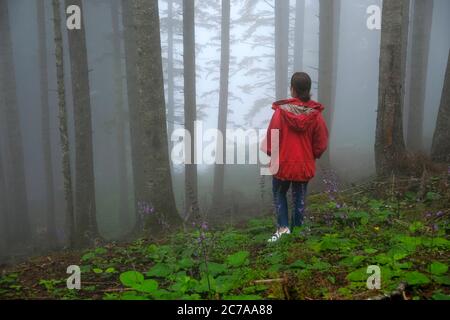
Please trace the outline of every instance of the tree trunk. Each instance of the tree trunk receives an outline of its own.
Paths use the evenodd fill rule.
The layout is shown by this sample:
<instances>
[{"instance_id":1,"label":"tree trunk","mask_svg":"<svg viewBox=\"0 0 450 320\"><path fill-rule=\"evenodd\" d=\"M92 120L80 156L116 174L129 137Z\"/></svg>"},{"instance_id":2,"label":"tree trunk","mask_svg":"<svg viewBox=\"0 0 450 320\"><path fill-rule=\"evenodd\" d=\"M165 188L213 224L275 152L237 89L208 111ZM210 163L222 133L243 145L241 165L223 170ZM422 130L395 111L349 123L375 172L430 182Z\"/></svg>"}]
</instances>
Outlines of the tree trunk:
<instances>
[{"instance_id":1,"label":"tree trunk","mask_svg":"<svg viewBox=\"0 0 450 320\"><path fill-rule=\"evenodd\" d=\"M224 166L226 150L226 132L227 126L228 106L229 84L230 58L230 11L231 9L230 0L222 0L222 11L221 34L221 60L220 83L219 104L218 127L219 132L223 135L222 140L218 140L216 148L216 161L219 160L223 162L219 163L216 163L214 175L213 198L213 207L216 214L222 209L224 194L224 178L225 166Z\"/></svg>"},{"instance_id":2,"label":"tree trunk","mask_svg":"<svg viewBox=\"0 0 450 320\"><path fill-rule=\"evenodd\" d=\"M72 30L68 31L68 39L71 65L72 85L74 108L75 138L76 142L75 155L75 200L76 234L77 246L82 247L91 245L98 236L98 231L96 217L95 186L94 176L93 153L92 130L89 76L86 44L85 35L85 26L82 18L81 30ZM82 4L82 0L66 0L66 7L70 5L76 5L80 7L83 14Z\"/></svg>"},{"instance_id":3,"label":"tree trunk","mask_svg":"<svg viewBox=\"0 0 450 320\"><path fill-rule=\"evenodd\" d=\"M276 99L278 100L285 99L288 91L288 73L289 51L289 1L275 1L275 71Z\"/></svg>"},{"instance_id":4,"label":"tree trunk","mask_svg":"<svg viewBox=\"0 0 450 320\"><path fill-rule=\"evenodd\" d=\"M8 1L0 1L0 91L2 98L0 105L0 116L3 120L6 145L6 183L8 190L8 196L10 205L9 210L9 229L11 237L11 243L20 244L26 244L30 239L30 223L28 213L27 196L25 172L23 148L22 136L16 94L16 84L11 35L10 30L9 22Z\"/></svg>"},{"instance_id":5,"label":"tree trunk","mask_svg":"<svg viewBox=\"0 0 450 320\"><path fill-rule=\"evenodd\" d=\"M129 225L129 210L128 195L129 195L126 157L125 132L125 119L123 89L123 74L122 69L121 48L119 24L119 0L113 0L111 3L112 27L113 37L113 59L115 83L115 97L117 124L117 153L119 192L119 222L122 229L127 229Z\"/></svg>"},{"instance_id":6,"label":"tree trunk","mask_svg":"<svg viewBox=\"0 0 450 320\"><path fill-rule=\"evenodd\" d=\"M134 6L134 14L133 19L136 28L137 58L137 82L139 90L138 101L137 101L140 126L142 130L143 137L140 141L143 169L139 174L144 175L145 187L141 201L147 202L156 211L147 219L150 231L155 234L173 227L181 227L181 219L177 212L172 186L168 145L163 73L161 51L159 15L157 1L149 0L133 0Z\"/></svg>"},{"instance_id":7,"label":"tree trunk","mask_svg":"<svg viewBox=\"0 0 450 320\"><path fill-rule=\"evenodd\" d=\"M57 246L54 201L53 167L52 160L51 140L50 131L50 117L48 93L49 92L48 83L48 77L47 72L48 68L47 57L47 48L46 25L45 4L44 0L38 0L37 5L38 37L39 37L38 46L40 75L41 95L41 111L42 133L42 138L44 162L44 179L46 191L46 204L47 224L46 228L47 232L47 238L49 246L53 247Z\"/></svg>"},{"instance_id":8,"label":"tree trunk","mask_svg":"<svg viewBox=\"0 0 450 320\"><path fill-rule=\"evenodd\" d=\"M407 131L407 145L409 149L416 151L423 151L423 125L424 109L429 52L430 38L433 10L433 0L414 0L414 12L412 36L411 65L409 99L410 104L409 107Z\"/></svg>"},{"instance_id":9,"label":"tree trunk","mask_svg":"<svg viewBox=\"0 0 450 320\"><path fill-rule=\"evenodd\" d=\"M196 119L196 92L195 47L195 0L185 0L183 3L183 45L184 75L184 98L185 128L191 135L191 142L188 146L188 139L185 139L186 143L186 150L190 150L191 164L185 164L185 211L191 219L196 219L199 214L197 177L196 152L194 145L194 134L195 130L194 126Z\"/></svg>"},{"instance_id":10,"label":"tree trunk","mask_svg":"<svg viewBox=\"0 0 450 320\"><path fill-rule=\"evenodd\" d=\"M440 107L437 120L436 128L434 134L432 146L431 156L434 161L450 163L450 51L449 53L447 65L442 94Z\"/></svg>"},{"instance_id":11,"label":"tree trunk","mask_svg":"<svg viewBox=\"0 0 450 320\"><path fill-rule=\"evenodd\" d=\"M7 256L8 240L9 236L8 231L9 222L8 221L8 212L6 192L6 188L5 173L3 167L1 148L0 149L0 263L2 262L1 260L2 256Z\"/></svg>"},{"instance_id":12,"label":"tree trunk","mask_svg":"<svg viewBox=\"0 0 450 320\"><path fill-rule=\"evenodd\" d=\"M305 25L304 21L305 17L305 0L296 0L296 9L295 32L294 55L294 72L299 72L303 71L303 53L304 33L304 29Z\"/></svg>"},{"instance_id":13,"label":"tree trunk","mask_svg":"<svg viewBox=\"0 0 450 320\"><path fill-rule=\"evenodd\" d=\"M402 111L403 113L405 71L409 13L409 0L384 0L383 5L380 57L379 82L379 94L376 135L375 151L376 171L379 176L385 176L400 171L400 167L405 158L405 144L403 134Z\"/></svg>"},{"instance_id":14,"label":"tree trunk","mask_svg":"<svg viewBox=\"0 0 450 320\"><path fill-rule=\"evenodd\" d=\"M173 19L173 0L168 0L168 48L167 82L168 86L168 104L167 108L168 112L168 132L170 150L172 146L171 137L174 130L175 115L174 82L174 42Z\"/></svg>"},{"instance_id":15,"label":"tree trunk","mask_svg":"<svg viewBox=\"0 0 450 320\"><path fill-rule=\"evenodd\" d=\"M66 204L66 211L65 232L70 248L75 248L75 226L74 205L72 179L70 157L70 153L69 138L65 90L64 65L63 56L64 58L63 46L62 29L61 31L60 5L58 0L53 0L53 20L55 48L55 55L57 78L59 125L60 138L62 157L62 167L64 183L64 192Z\"/></svg>"},{"instance_id":16,"label":"tree trunk","mask_svg":"<svg viewBox=\"0 0 450 320\"><path fill-rule=\"evenodd\" d=\"M145 182L143 174L143 156L141 153L140 144L143 137L139 119L138 96L137 69L137 48L135 24L133 14L134 9L132 0L122 0L122 14L124 30L124 37L125 57L126 71L127 91L128 105L130 117L130 130L131 150L132 168L136 217L134 233L140 233L143 229L143 216L139 209L141 201L145 201Z\"/></svg>"},{"instance_id":17,"label":"tree trunk","mask_svg":"<svg viewBox=\"0 0 450 320\"><path fill-rule=\"evenodd\" d=\"M334 106L336 99L336 88L337 82L338 60L339 38L340 14L340 0L320 0L319 53L318 99L325 107L324 117L330 132L332 131L332 126L334 110ZM324 168L329 169L330 165L330 149L329 147L322 157L320 163Z\"/></svg>"}]
</instances>

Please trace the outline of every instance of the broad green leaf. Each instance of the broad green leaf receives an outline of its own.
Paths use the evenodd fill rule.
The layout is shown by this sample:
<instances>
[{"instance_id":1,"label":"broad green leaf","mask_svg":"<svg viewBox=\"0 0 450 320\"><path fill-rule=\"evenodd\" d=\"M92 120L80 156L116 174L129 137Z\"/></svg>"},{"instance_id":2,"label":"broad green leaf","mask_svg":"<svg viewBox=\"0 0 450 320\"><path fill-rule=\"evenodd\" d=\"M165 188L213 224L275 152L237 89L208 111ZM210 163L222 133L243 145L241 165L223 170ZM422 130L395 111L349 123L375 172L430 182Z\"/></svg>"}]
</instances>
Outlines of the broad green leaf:
<instances>
[{"instance_id":1,"label":"broad green leaf","mask_svg":"<svg viewBox=\"0 0 450 320\"><path fill-rule=\"evenodd\" d=\"M448 295L438 291L439 292L435 292L432 296L432 299L435 300L450 300L450 295Z\"/></svg>"},{"instance_id":2,"label":"broad green leaf","mask_svg":"<svg viewBox=\"0 0 450 320\"><path fill-rule=\"evenodd\" d=\"M94 268L93 271L94 273L99 274L103 273L103 270L99 268Z\"/></svg>"},{"instance_id":3,"label":"broad green leaf","mask_svg":"<svg viewBox=\"0 0 450 320\"><path fill-rule=\"evenodd\" d=\"M403 259L409 255L409 252L405 250L402 248L393 248L388 252L388 256L397 261Z\"/></svg>"},{"instance_id":4,"label":"broad green leaf","mask_svg":"<svg viewBox=\"0 0 450 320\"><path fill-rule=\"evenodd\" d=\"M167 264L163 263L156 263L146 274L146 276L150 277L154 277L163 278L168 276L173 273L173 269Z\"/></svg>"},{"instance_id":5,"label":"broad green leaf","mask_svg":"<svg viewBox=\"0 0 450 320\"><path fill-rule=\"evenodd\" d=\"M87 252L89 253L85 253L81 258L82 261L87 261L93 259L95 257L95 253L93 252Z\"/></svg>"},{"instance_id":6,"label":"broad green leaf","mask_svg":"<svg viewBox=\"0 0 450 320\"><path fill-rule=\"evenodd\" d=\"M450 249L450 241L446 239L441 237L436 237L438 238L423 238L422 241L424 246L434 248L445 248Z\"/></svg>"},{"instance_id":7,"label":"broad green leaf","mask_svg":"<svg viewBox=\"0 0 450 320\"><path fill-rule=\"evenodd\" d=\"M380 254L379 254L373 258L376 263L378 264L382 264L382 265L391 263L392 259L385 254L386 253L382 253Z\"/></svg>"},{"instance_id":8,"label":"broad green leaf","mask_svg":"<svg viewBox=\"0 0 450 320\"><path fill-rule=\"evenodd\" d=\"M366 281L369 276L367 273L367 268L361 268L354 271L352 272L347 275L346 279L353 282Z\"/></svg>"},{"instance_id":9,"label":"broad green leaf","mask_svg":"<svg viewBox=\"0 0 450 320\"><path fill-rule=\"evenodd\" d=\"M433 280L437 283L443 285L450 286L450 276L445 275L443 276L433 276Z\"/></svg>"},{"instance_id":10,"label":"broad green leaf","mask_svg":"<svg viewBox=\"0 0 450 320\"><path fill-rule=\"evenodd\" d=\"M183 269L188 269L193 267L194 266L194 262L192 258L186 257L178 261L178 266Z\"/></svg>"},{"instance_id":11,"label":"broad green leaf","mask_svg":"<svg viewBox=\"0 0 450 320\"><path fill-rule=\"evenodd\" d=\"M206 270L211 276L215 276L214 277L227 271L227 267L225 264L221 264L213 262L208 262L207 265L207 270L205 265L203 262L200 266L200 271L204 273L206 273Z\"/></svg>"},{"instance_id":12,"label":"broad green leaf","mask_svg":"<svg viewBox=\"0 0 450 320\"><path fill-rule=\"evenodd\" d=\"M339 263L345 266L351 266L356 267L360 265L366 258L363 256L349 256L351 257L347 257L341 260Z\"/></svg>"},{"instance_id":13,"label":"broad green leaf","mask_svg":"<svg viewBox=\"0 0 450 320\"><path fill-rule=\"evenodd\" d=\"M144 277L142 273L135 271L129 271L122 273L120 276L120 280L123 285L128 287L132 287L136 285L140 284L144 281Z\"/></svg>"},{"instance_id":14,"label":"broad green leaf","mask_svg":"<svg viewBox=\"0 0 450 320\"><path fill-rule=\"evenodd\" d=\"M405 279L409 285L420 285L427 284L431 281L430 280L427 276L422 273L415 271L411 272L405 273Z\"/></svg>"},{"instance_id":15,"label":"broad green leaf","mask_svg":"<svg viewBox=\"0 0 450 320\"><path fill-rule=\"evenodd\" d=\"M248 251L240 251L227 257L227 263L231 266L235 267L239 267L243 265L248 264L249 260L248 259L249 255L250 255Z\"/></svg>"},{"instance_id":16,"label":"broad green leaf","mask_svg":"<svg viewBox=\"0 0 450 320\"><path fill-rule=\"evenodd\" d=\"M216 292L219 293L223 294L228 292L234 289L234 282L235 280L233 276L225 275L224 275L216 278Z\"/></svg>"},{"instance_id":17,"label":"broad green leaf","mask_svg":"<svg viewBox=\"0 0 450 320\"><path fill-rule=\"evenodd\" d=\"M133 288L140 292L151 293L153 293L158 287L158 282L157 282L154 280L150 279L146 279L140 284L133 286Z\"/></svg>"},{"instance_id":18,"label":"broad green leaf","mask_svg":"<svg viewBox=\"0 0 450 320\"><path fill-rule=\"evenodd\" d=\"M105 272L106 273L115 273L116 271L117 270L113 267L110 267L106 269Z\"/></svg>"},{"instance_id":19,"label":"broad green leaf","mask_svg":"<svg viewBox=\"0 0 450 320\"><path fill-rule=\"evenodd\" d=\"M430 268L431 273L434 275L441 275L447 273L448 269L448 265L440 262L434 261L436 262L431 263Z\"/></svg>"}]
</instances>

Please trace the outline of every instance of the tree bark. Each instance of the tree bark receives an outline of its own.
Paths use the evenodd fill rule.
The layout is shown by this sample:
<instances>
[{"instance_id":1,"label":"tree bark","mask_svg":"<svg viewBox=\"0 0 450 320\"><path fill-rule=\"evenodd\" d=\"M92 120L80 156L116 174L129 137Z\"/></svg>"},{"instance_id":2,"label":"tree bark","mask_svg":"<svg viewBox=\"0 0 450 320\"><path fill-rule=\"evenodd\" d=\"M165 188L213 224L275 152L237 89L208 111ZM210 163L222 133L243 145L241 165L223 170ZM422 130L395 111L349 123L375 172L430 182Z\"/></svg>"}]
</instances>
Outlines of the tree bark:
<instances>
[{"instance_id":1,"label":"tree bark","mask_svg":"<svg viewBox=\"0 0 450 320\"><path fill-rule=\"evenodd\" d=\"M220 159L220 163L215 164L213 192L213 207L216 214L222 207L224 195L224 183L226 144L226 135L228 112L229 81L230 63L230 15L231 7L230 0L222 0L222 11L221 34L221 58L220 81L219 106L218 125L219 132L222 133L222 139L218 139L216 150L216 162Z\"/></svg>"},{"instance_id":2,"label":"tree bark","mask_svg":"<svg viewBox=\"0 0 450 320\"><path fill-rule=\"evenodd\" d=\"M53 247L57 246L54 201L53 167L52 160L51 140L50 131L50 115L48 94L49 90L48 85L48 77L47 72L48 68L47 55L47 48L45 2L44 0L38 0L37 5L38 37L38 49L40 74L41 96L41 111L42 133L42 141L44 161L44 178L46 193L46 204L47 224L46 228L47 232L47 239L49 246Z\"/></svg>"},{"instance_id":3,"label":"tree bark","mask_svg":"<svg viewBox=\"0 0 450 320\"><path fill-rule=\"evenodd\" d=\"M288 91L288 73L289 51L289 1L275 1L275 83L276 87L275 91L277 100L285 99Z\"/></svg>"},{"instance_id":4,"label":"tree bark","mask_svg":"<svg viewBox=\"0 0 450 320\"><path fill-rule=\"evenodd\" d=\"M330 132L332 131L332 126L334 111L334 106L336 99L336 91L338 64L339 37L340 15L340 0L320 0L319 53L318 100L325 106L324 117ZM322 157L320 163L323 167L328 169L330 166L330 149L329 147Z\"/></svg>"},{"instance_id":5,"label":"tree bark","mask_svg":"<svg viewBox=\"0 0 450 320\"><path fill-rule=\"evenodd\" d=\"M384 0L383 6L380 57L379 84L379 94L375 149L375 153L376 171L379 176L384 176L399 172L402 161L404 161L406 153L403 132L403 124L402 117L404 98L404 89L407 41L409 17L409 0Z\"/></svg>"},{"instance_id":6,"label":"tree bark","mask_svg":"<svg viewBox=\"0 0 450 320\"><path fill-rule=\"evenodd\" d=\"M113 0L111 3L112 29L113 35L113 59L115 83L115 99L117 119L117 156L118 170L119 194L119 222L122 229L127 229L129 225L129 211L128 194L129 196L126 156L125 135L125 122L124 99L123 95L124 89L122 77L123 75L122 69L121 48L119 24L119 0Z\"/></svg>"},{"instance_id":7,"label":"tree bark","mask_svg":"<svg viewBox=\"0 0 450 320\"><path fill-rule=\"evenodd\" d=\"M6 188L5 173L3 167L3 162L1 148L0 149L0 264L2 256L7 256L8 240L9 235L8 232L8 228L9 224L8 219L8 210L6 194Z\"/></svg>"},{"instance_id":8,"label":"tree bark","mask_svg":"<svg viewBox=\"0 0 450 320\"><path fill-rule=\"evenodd\" d=\"M414 0L414 13L412 33L411 64L409 99L410 104L409 107L407 131L407 146L410 150L419 151L423 151L423 126L424 108L426 89L426 83L428 66L429 50L433 10L433 0Z\"/></svg>"},{"instance_id":9,"label":"tree bark","mask_svg":"<svg viewBox=\"0 0 450 320\"><path fill-rule=\"evenodd\" d=\"M294 72L299 72L303 71L303 56L304 30L305 22L304 24L305 12L305 0L296 0L296 9L295 32L294 55Z\"/></svg>"},{"instance_id":10,"label":"tree bark","mask_svg":"<svg viewBox=\"0 0 450 320\"><path fill-rule=\"evenodd\" d=\"M436 128L434 134L432 146L431 156L434 161L450 163L450 51L449 53L448 59L441 100L440 107L437 120Z\"/></svg>"},{"instance_id":11,"label":"tree bark","mask_svg":"<svg viewBox=\"0 0 450 320\"><path fill-rule=\"evenodd\" d=\"M169 144L172 148L171 136L174 130L175 114L174 84L174 42L173 19L173 0L168 0L168 35L167 33L168 46L167 50L168 54L167 77L168 91L168 104L167 108L168 112L168 130Z\"/></svg>"},{"instance_id":12,"label":"tree bark","mask_svg":"<svg viewBox=\"0 0 450 320\"><path fill-rule=\"evenodd\" d=\"M94 175L93 152L91 110L89 77L85 30L85 26L82 18L81 30L68 30L68 37L71 66L72 86L74 109L75 137L76 143L75 152L76 156L75 165L75 206L76 228L76 239L78 247L83 247L91 245L98 236L98 231L96 217L95 186ZM83 8L81 0L66 0L66 7L70 5L76 5L80 7L83 15Z\"/></svg>"},{"instance_id":13,"label":"tree bark","mask_svg":"<svg viewBox=\"0 0 450 320\"><path fill-rule=\"evenodd\" d=\"M143 165L141 174L145 182L145 187L142 193L144 198L138 200L146 202L153 207L155 211L147 220L148 228L154 235L170 228L181 227L181 219L177 212L173 193L168 148L166 114L164 92L164 86L161 51L159 14L157 1L149 0L134 0L133 20L136 28L137 58L138 110L140 126L142 130L142 138L139 145Z\"/></svg>"},{"instance_id":14,"label":"tree bark","mask_svg":"<svg viewBox=\"0 0 450 320\"><path fill-rule=\"evenodd\" d=\"M139 210L140 204L145 198L145 180L142 174L143 170L143 156L141 153L140 142L143 138L142 131L140 127L138 101L137 65L137 51L136 28L133 15L134 9L134 4L132 0L122 0L122 20L124 28L125 63L126 67L127 95L130 118L130 130L132 169L134 192L136 218L134 230L134 234L142 231L144 226L143 216Z\"/></svg>"},{"instance_id":15,"label":"tree bark","mask_svg":"<svg viewBox=\"0 0 450 320\"><path fill-rule=\"evenodd\" d=\"M58 0L52 0L53 10L53 25L54 29L55 55L57 78L58 106L60 140L62 156L62 167L64 183L64 192L66 204L66 208L65 231L70 249L75 247L75 221L74 208L73 189L70 158L70 151L68 125L68 121L66 103L65 80L64 75L64 61L63 40L61 26L60 5Z\"/></svg>"},{"instance_id":16,"label":"tree bark","mask_svg":"<svg viewBox=\"0 0 450 320\"><path fill-rule=\"evenodd\" d=\"M196 92L195 47L195 0L185 0L183 3L183 45L184 75L184 95L185 105L184 109L185 117L185 129L190 133L192 142L188 144L189 139L185 139L186 143L186 150L190 150L191 164L185 164L185 211L191 219L196 219L199 214L198 195L197 168L194 144L196 113Z\"/></svg>"},{"instance_id":17,"label":"tree bark","mask_svg":"<svg viewBox=\"0 0 450 320\"><path fill-rule=\"evenodd\" d=\"M9 21L8 1L0 1L0 91L2 98L0 105L0 115L3 119L6 148L6 182L9 201L10 205L9 209L9 220L10 224L8 227L11 237L10 242L16 244L26 244L30 239L30 223L28 213L27 195L22 136L17 101L15 70L13 56L13 52Z\"/></svg>"}]
</instances>

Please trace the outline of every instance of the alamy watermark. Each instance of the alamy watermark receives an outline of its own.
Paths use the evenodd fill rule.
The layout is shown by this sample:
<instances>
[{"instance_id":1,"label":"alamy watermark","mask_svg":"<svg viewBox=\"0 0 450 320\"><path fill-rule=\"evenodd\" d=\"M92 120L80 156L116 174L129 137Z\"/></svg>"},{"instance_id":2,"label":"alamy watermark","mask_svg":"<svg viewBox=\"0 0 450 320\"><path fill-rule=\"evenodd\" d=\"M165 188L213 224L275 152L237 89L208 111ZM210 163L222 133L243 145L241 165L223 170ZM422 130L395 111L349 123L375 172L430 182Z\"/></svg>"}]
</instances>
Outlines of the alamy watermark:
<instances>
[{"instance_id":1,"label":"alamy watermark","mask_svg":"<svg viewBox=\"0 0 450 320\"><path fill-rule=\"evenodd\" d=\"M372 266L368 266L366 273L371 275L368 278L366 283L369 290L380 290L381 288L381 269L379 266L375 265L370 265Z\"/></svg>"},{"instance_id":2,"label":"alamy watermark","mask_svg":"<svg viewBox=\"0 0 450 320\"><path fill-rule=\"evenodd\" d=\"M224 164L231 165L235 164L242 165L260 165L260 175L272 175L278 173L279 141L279 130L275 129L271 130L269 139L267 135L267 130L257 129L226 129L226 142L223 133L217 129L210 129L204 130L203 121L195 121L193 134L185 129L178 129L173 132L170 139L174 143L170 154L173 165L184 165L188 164L205 165ZM266 153L269 147L271 157L267 157ZM223 154L224 144L226 143L225 154Z\"/></svg>"},{"instance_id":3,"label":"alamy watermark","mask_svg":"<svg viewBox=\"0 0 450 320\"><path fill-rule=\"evenodd\" d=\"M75 290L80 290L81 288L81 270L79 266L75 265L72 265L67 268L67 274L70 274L66 281L67 289L72 290L77 289Z\"/></svg>"},{"instance_id":4,"label":"alamy watermark","mask_svg":"<svg viewBox=\"0 0 450 320\"><path fill-rule=\"evenodd\" d=\"M68 30L80 30L82 25L81 20L81 9L79 6L75 5L71 5L67 7L66 12L68 16L66 21L66 25Z\"/></svg>"},{"instance_id":5,"label":"alamy watermark","mask_svg":"<svg viewBox=\"0 0 450 320\"><path fill-rule=\"evenodd\" d=\"M382 11L379 5L372 5L367 8L366 13L369 15L366 22L367 28L370 30L381 30L382 24Z\"/></svg>"},{"instance_id":6,"label":"alamy watermark","mask_svg":"<svg viewBox=\"0 0 450 320\"><path fill-rule=\"evenodd\" d=\"M368 30L381 30L382 10L380 6L376 5L370 5L366 10L366 14L368 15L366 23ZM66 25L68 30L80 30L82 25L81 20L81 8L76 5L71 5L66 8L66 13L68 16L66 21Z\"/></svg>"}]
</instances>

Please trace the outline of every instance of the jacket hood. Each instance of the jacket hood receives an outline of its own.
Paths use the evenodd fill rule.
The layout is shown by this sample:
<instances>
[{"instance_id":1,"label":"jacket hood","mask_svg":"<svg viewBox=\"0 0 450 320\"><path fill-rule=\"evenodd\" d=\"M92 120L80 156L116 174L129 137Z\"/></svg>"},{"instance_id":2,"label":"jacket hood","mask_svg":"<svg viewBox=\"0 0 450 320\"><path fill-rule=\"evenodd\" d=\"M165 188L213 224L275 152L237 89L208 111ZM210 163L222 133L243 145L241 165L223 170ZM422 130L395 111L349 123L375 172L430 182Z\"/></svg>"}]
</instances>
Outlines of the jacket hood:
<instances>
[{"instance_id":1,"label":"jacket hood","mask_svg":"<svg viewBox=\"0 0 450 320\"><path fill-rule=\"evenodd\" d=\"M282 100L274 103L272 107L275 110L280 110L283 118L288 123L290 127L297 131L305 131L312 125L316 122L319 115L325 109L323 105L315 101L311 100L307 102L304 102L299 99L294 98L292 99Z\"/></svg>"}]
</instances>

